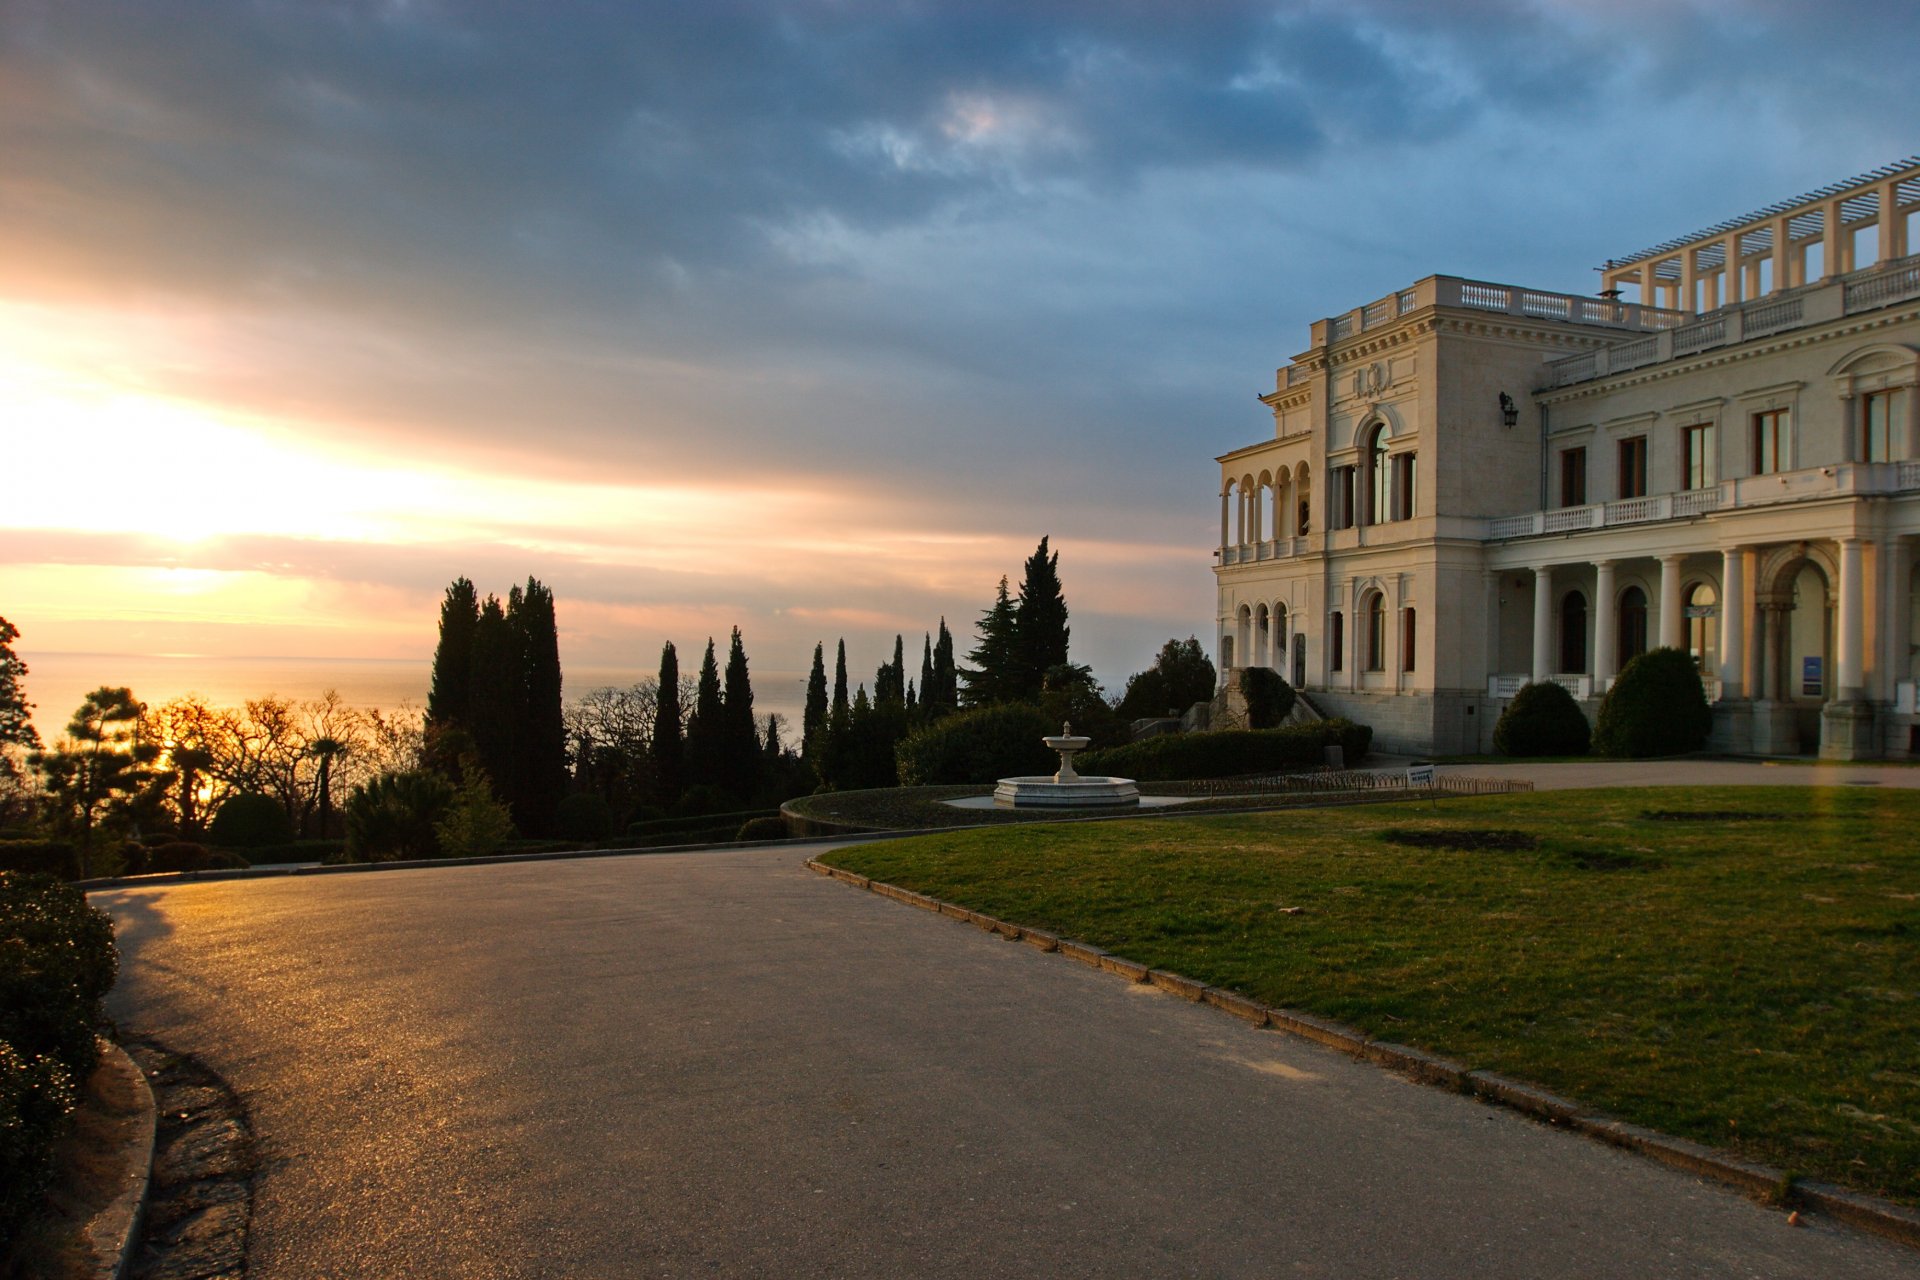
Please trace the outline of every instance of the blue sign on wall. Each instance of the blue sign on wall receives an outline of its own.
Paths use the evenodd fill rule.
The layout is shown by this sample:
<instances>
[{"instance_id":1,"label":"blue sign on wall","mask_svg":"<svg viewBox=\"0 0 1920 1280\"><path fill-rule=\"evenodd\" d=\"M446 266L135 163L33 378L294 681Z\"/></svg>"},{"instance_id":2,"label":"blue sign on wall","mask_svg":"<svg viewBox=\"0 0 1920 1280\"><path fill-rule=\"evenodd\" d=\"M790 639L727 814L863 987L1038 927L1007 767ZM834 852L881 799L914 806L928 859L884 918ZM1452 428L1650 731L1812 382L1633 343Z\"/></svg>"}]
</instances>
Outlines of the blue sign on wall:
<instances>
[{"instance_id":1,"label":"blue sign on wall","mask_svg":"<svg viewBox=\"0 0 1920 1280\"><path fill-rule=\"evenodd\" d=\"M1802 679L1802 696L1823 696L1823 659L1819 656L1804 656L1803 660Z\"/></svg>"}]
</instances>

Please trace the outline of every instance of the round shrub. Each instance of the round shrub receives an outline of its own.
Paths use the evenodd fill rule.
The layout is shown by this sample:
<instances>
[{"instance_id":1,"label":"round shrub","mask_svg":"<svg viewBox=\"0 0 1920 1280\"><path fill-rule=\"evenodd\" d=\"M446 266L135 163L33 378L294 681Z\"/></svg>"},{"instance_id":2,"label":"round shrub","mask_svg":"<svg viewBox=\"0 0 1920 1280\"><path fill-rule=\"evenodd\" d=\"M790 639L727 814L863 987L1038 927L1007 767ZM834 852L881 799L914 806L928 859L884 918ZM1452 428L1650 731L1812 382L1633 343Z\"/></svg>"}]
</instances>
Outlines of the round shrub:
<instances>
[{"instance_id":1,"label":"round shrub","mask_svg":"<svg viewBox=\"0 0 1920 1280\"><path fill-rule=\"evenodd\" d=\"M1496 724L1493 740L1494 750L1501 755L1519 757L1587 754L1590 743L1590 727L1578 703L1566 689L1555 681L1527 683L1510 702Z\"/></svg>"},{"instance_id":2,"label":"round shrub","mask_svg":"<svg viewBox=\"0 0 1920 1280\"><path fill-rule=\"evenodd\" d=\"M435 826L453 803L453 787L442 775L426 772L386 774L353 790L343 809L347 834L343 855L347 861L383 861L431 858L440 854Z\"/></svg>"},{"instance_id":3,"label":"round shrub","mask_svg":"<svg viewBox=\"0 0 1920 1280\"><path fill-rule=\"evenodd\" d=\"M1662 647L1640 654L1627 664L1602 701L1592 739L1593 750L1608 756L1636 758L1675 755L1697 750L1705 744L1711 728L1712 715L1698 671L1690 654L1676 648Z\"/></svg>"},{"instance_id":4,"label":"round shrub","mask_svg":"<svg viewBox=\"0 0 1920 1280\"><path fill-rule=\"evenodd\" d=\"M908 735L896 747L899 783L906 786L993 782L1005 776L1052 775L1059 767L1059 755L1047 748L1040 739L1058 734L1062 725L1037 705L1013 703L986 707L948 716Z\"/></svg>"},{"instance_id":5,"label":"round shrub","mask_svg":"<svg viewBox=\"0 0 1920 1280\"><path fill-rule=\"evenodd\" d=\"M19 1229L40 1204L42 1194L51 1183L54 1167L54 1148L78 1099L73 1079L59 1061L47 1055L25 1056L0 1039L0 1241L17 1240Z\"/></svg>"},{"instance_id":6,"label":"round shrub","mask_svg":"<svg viewBox=\"0 0 1920 1280\"><path fill-rule=\"evenodd\" d=\"M85 1080L96 1062L95 1026L101 1018L100 1003L116 979L117 963L111 922L75 889L46 876L0 873L0 1040L12 1045L25 1060L46 1054L57 1060L75 1081Z\"/></svg>"},{"instance_id":7,"label":"round shrub","mask_svg":"<svg viewBox=\"0 0 1920 1280\"><path fill-rule=\"evenodd\" d=\"M559 805L556 818L559 835L564 839L593 842L608 839L614 831L614 815L607 801L600 794L590 792L566 796Z\"/></svg>"},{"instance_id":8,"label":"round shrub","mask_svg":"<svg viewBox=\"0 0 1920 1280\"><path fill-rule=\"evenodd\" d=\"M205 869L209 863L210 854L205 846L191 842L171 842L157 847L149 852L146 869L153 872L185 872Z\"/></svg>"},{"instance_id":9,"label":"round shrub","mask_svg":"<svg viewBox=\"0 0 1920 1280\"><path fill-rule=\"evenodd\" d=\"M228 798L221 806L206 830L208 844L232 848L249 848L292 843L296 837L292 822L282 805L271 797L254 793L239 793Z\"/></svg>"},{"instance_id":10,"label":"round shrub","mask_svg":"<svg viewBox=\"0 0 1920 1280\"><path fill-rule=\"evenodd\" d=\"M734 838L738 841L756 841L782 839L787 837L789 833L785 819L775 816L749 819L739 829Z\"/></svg>"},{"instance_id":11,"label":"round shrub","mask_svg":"<svg viewBox=\"0 0 1920 1280\"><path fill-rule=\"evenodd\" d=\"M245 858L231 850L216 849L208 851L204 870L237 870L249 868L252 864Z\"/></svg>"},{"instance_id":12,"label":"round shrub","mask_svg":"<svg viewBox=\"0 0 1920 1280\"><path fill-rule=\"evenodd\" d=\"M1241 688L1249 710L1247 728L1257 730L1279 727L1292 710L1296 697L1293 687L1274 669L1262 667L1244 668L1241 673Z\"/></svg>"}]
</instances>

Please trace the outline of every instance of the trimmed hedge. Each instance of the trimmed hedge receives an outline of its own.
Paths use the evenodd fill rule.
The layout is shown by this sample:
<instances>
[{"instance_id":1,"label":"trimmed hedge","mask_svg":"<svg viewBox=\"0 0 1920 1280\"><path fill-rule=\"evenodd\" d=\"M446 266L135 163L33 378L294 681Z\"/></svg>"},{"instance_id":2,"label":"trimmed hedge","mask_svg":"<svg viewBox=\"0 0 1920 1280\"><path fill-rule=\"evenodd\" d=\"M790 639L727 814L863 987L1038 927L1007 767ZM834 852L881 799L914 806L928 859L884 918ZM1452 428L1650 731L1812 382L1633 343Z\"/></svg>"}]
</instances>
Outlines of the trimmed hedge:
<instances>
[{"instance_id":1,"label":"trimmed hedge","mask_svg":"<svg viewBox=\"0 0 1920 1280\"><path fill-rule=\"evenodd\" d=\"M83 894L47 875L0 872L0 1239L12 1238L25 1215L35 1208L51 1174L53 1147L97 1058L96 1026L101 1018L101 1002L118 973L111 923L104 914L88 905Z\"/></svg>"},{"instance_id":2,"label":"trimmed hedge","mask_svg":"<svg viewBox=\"0 0 1920 1280\"><path fill-rule=\"evenodd\" d=\"M49 875L62 880L77 880L79 873L76 852L71 842L55 840L21 839L17 840L0 840L0 872L11 872Z\"/></svg>"},{"instance_id":3,"label":"trimmed hedge","mask_svg":"<svg viewBox=\"0 0 1920 1280\"><path fill-rule=\"evenodd\" d=\"M1691 655L1677 648L1663 646L1639 655L1629 661L1603 699L1592 738L1593 750L1607 756L1638 758L1684 754L1704 747L1711 728L1712 715L1698 669Z\"/></svg>"},{"instance_id":4,"label":"trimmed hedge","mask_svg":"<svg viewBox=\"0 0 1920 1280\"><path fill-rule=\"evenodd\" d=\"M230 848L253 848L290 843L296 839L293 823L278 800L256 793L238 793L224 801L207 828L207 844Z\"/></svg>"},{"instance_id":5,"label":"trimmed hedge","mask_svg":"<svg viewBox=\"0 0 1920 1280\"><path fill-rule=\"evenodd\" d=\"M1041 739L1059 733L1060 723L1036 704L1012 703L980 708L945 717L907 736L895 747L899 781L902 786L946 785L968 783L990 783L1007 776L1053 775L1059 768L1059 755L1045 746Z\"/></svg>"},{"instance_id":6,"label":"trimmed hedge","mask_svg":"<svg viewBox=\"0 0 1920 1280\"><path fill-rule=\"evenodd\" d=\"M776 816L753 818L741 825L733 838L738 841L755 841L781 839L787 838L790 833L785 818Z\"/></svg>"},{"instance_id":7,"label":"trimmed hedge","mask_svg":"<svg viewBox=\"0 0 1920 1280\"><path fill-rule=\"evenodd\" d=\"M1579 705L1565 688L1552 680L1525 684L1504 710L1496 725L1493 738L1494 751L1502 755L1518 757L1576 755L1588 754L1590 742L1590 727Z\"/></svg>"},{"instance_id":8,"label":"trimmed hedge","mask_svg":"<svg viewBox=\"0 0 1920 1280\"><path fill-rule=\"evenodd\" d=\"M1309 724L1262 730L1230 730L1159 736L1110 750L1090 752L1075 762L1082 774L1121 776L1144 782L1216 778L1318 766L1324 762L1326 746L1341 745L1346 764L1353 765L1366 757L1373 730L1342 718Z\"/></svg>"}]
</instances>

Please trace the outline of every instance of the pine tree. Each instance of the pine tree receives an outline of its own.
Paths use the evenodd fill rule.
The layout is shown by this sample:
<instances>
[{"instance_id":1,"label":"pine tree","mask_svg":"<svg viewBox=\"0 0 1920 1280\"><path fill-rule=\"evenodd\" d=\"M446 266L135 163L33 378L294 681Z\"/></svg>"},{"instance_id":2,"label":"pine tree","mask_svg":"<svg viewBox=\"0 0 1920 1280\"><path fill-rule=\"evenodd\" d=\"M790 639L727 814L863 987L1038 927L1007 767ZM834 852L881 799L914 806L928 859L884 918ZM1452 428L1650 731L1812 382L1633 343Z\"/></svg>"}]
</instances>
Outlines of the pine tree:
<instances>
[{"instance_id":1,"label":"pine tree","mask_svg":"<svg viewBox=\"0 0 1920 1280\"><path fill-rule=\"evenodd\" d=\"M463 576L454 580L446 590L441 609L438 642L434 658L426 715L429 725L445 729L465 725L469 718L473 637L480 618L480 604L473 581Z\"/></svg>"},{"instance_id":2,"label":"pine tree","mask_svg":"<svg viewBox=\"0 0 1920 1280\"><path fill-rule=\"evenodd\" d=\"M685 783L684 726L680 695L680 678L675 646L669 641L663 645L658 678L658 687L653 730L649 749L653 763L657 790L656 801L665 808L678 802Z\"/></svg>"},{"instance_id":3,"label":"pine tree","mask_svg":"<svg viewBox=\"0 0 1920 1280\"><path fill-rule=\"evenodd\" d=\"M1016 643L1017 698L1032 698L1042 691L1048 670L1068 664L1068 612L1057 571L1058 553L1048 554L1048 538L1043 536L1034 554L1025 562L1023 579L1018 593Z\"/></svg>"},{"instance_id":4,"label":"pine tree","mask_svg":"<svg viewBox=\"0 0 1920 1280\"><path fill-rule=\"evenodd\" d=\"M523 593L518 587L509 596L508 617L515 629L524 660L524 719L520 731L517 791L508 798L521 830L530 835L550 835L555 830L557 812L567 790L566 735L562 704L562 677L557 638L557 622L553 592L530 576Z\"/></svg>"},{"instance_id":5,"label":"pine tree","mask_svg":"<svg viewBox=\"0 0 1920 1280\"><path fill-rule=\"evenodd\" d=\"M843 638L839 641L838 648L833 693L832 710L836 715L849 711L848 694L848 683L845 642Z\"/></svg>"},{"instance_id":6,"label":"pine tree","mask_svg":"<svg viewBox=\"0 0 1920 1280\"><path fill-rule=\"evenodd\" d=\"M103 848L97 861L95 848L130 822L140 797L156 785L164 786L167 775L152 767L160 754L160 746L144 737L141 727L146 708L125 687L102 687L88 694L67 727L66 737L49 750L32 752L28 761L40 773L58 828L72 836L82 878L90 877L96 869L111 872L118 860Z\"/></svg>"},{"instance_id":7,"label":"pine tree","mask_svg":"<svg viewBox=\"0 0 1920 1280\"><path fill-rule=\"evenodd\" d=\"M724 786L724 702L714 641L710 636L698 677L695 705L686 732L686 765L688 786Z\"/></svg>"},{"instance_id":8,"label":"pine tree","mask_svg":"<svg viewBox=\"0 0 1920 1280\"><path fill-rule=\"evenodd\" d=\"M464 725L471 738L474 755L491 778L498 779L511 804L513 781L520 776L517 766L525 720L525 657L516 628L508 622L504 607L497 597L489 595L480 610L471 641L467 715Z\"/></svg>"},{"instance_id":9,"label":"pine tree","mask_svg":"<svg viewBox=\"0 0 1920 1280\"><path fill-rule=\"evenodd\" d=\"M722 785L742 801L749 800L758 786L761 773L761 746L752 707L753 699L746 656L740 631L736 626L732 630L729 657L725 672L721 758Z\"/></svg>"},{"instance_id":10,"label":"pine tree","mask_svg":"<svg viewBox=\"0 0 1920 1280\"><path fill-rule=\"evenodd\" d=\"M979 643L968 656L975 668L957 673L966 684L967 706L983 706L1018 699L1021 690L1016 608L1009 594L1007 577L1001 576L994 605L983 613L978 625Z\"/></svg>"},{"instance_id":11,"label":"pine tree","mask_svg":"<svg viewBox=\"0 0 1920 1280\"><path fill-rule=\"evenodd\" d=\"M824 664L824 646L817 642L809 677L803 718L802 755L809 760L815 760L820 749L829 711L828 690Z\"/></svg>"},{"instance_id":12,"label":"pine tree","mask_svg":"<svg viewBox=\"0 0 1920 1280\"><path fill-rule=\"evenodd\" d=\"M0 770L7 768L3 748L16 747L31 749L40 747L40 739L31 722L32 704L25 700L21 681L29 672L28 665L15 654L11 645L20 635L18 629L5 618L0 616Z\"/></svg>"}]
</instances>

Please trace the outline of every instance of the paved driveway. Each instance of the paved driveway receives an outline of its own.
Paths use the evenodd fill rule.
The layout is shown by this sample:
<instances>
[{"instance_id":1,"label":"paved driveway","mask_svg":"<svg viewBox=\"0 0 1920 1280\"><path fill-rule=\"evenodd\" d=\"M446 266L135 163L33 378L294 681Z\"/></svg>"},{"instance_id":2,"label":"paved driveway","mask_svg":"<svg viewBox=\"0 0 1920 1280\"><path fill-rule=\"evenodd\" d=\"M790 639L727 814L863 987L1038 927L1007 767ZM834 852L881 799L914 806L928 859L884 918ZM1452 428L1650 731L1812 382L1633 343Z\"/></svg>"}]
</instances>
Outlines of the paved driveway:
<instances>
[{"instance_id":1,"label":"paved driveway","mask_svg":"<svg viewBox=\"0 0 1920 1280\"><path fill-rule=\"evenodd\" d=\"M1821 1224L1806 1230L1716 1187L1176 999L815 876L790 849L206 883L97 893L120 922L126 963L110 1008L126 1029L202 1055L246 1100L263 1143L250 1276L899 1276L1786 1277L1920 1276L1920 1253Z\"/></svg>"}]
</instances>

